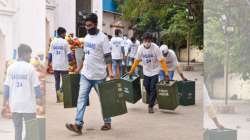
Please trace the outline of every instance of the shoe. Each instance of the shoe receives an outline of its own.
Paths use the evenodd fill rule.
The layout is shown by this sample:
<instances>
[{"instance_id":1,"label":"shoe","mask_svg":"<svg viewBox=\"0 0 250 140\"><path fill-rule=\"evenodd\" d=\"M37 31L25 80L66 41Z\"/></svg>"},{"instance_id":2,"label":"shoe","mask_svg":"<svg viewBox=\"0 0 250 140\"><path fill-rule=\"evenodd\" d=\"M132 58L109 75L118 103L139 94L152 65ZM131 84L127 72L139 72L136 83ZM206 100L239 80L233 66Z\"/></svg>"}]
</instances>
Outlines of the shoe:
<instances>
[{"instance_id":1,"label":"shoe","mask_svg":"<svg viewBox=\"0 0 250 140\"><path fill-rule=\"evenodd\" d=\"M148 113L151 113L149 114L154 113L154 111L153 107L149 107L148 109Z\"/></svg>"},{"instance_id":2,"label":"shoe","mask_svg":"<svg viewBox=\"0 0 250 140\"><path fill-rule=\"evenodd\" d=\"M57 103L59 103L63 102L63 93L59 91L56 92L57 99Z\"/></svg>"},{"instance_id":3,"label":"shoe","mask_svg":"<svg viewBox=\"0 0 250 140\"><path fill-rule=\"evenodd\" d=\"M106 131L111 129L111 123L105 123L101 128L102 131Z\"/></svg>"},{"instance_id":4,"label":"shoe","mask_svg":"<svg viewBox=\"0 0 250 140\"><path fill-rule=\"evenodd\" d=\"M68 123L65 125L67 129L80 135L82 134L82 126L75 124L70 124Z\"/></svg>"}]
</instances>

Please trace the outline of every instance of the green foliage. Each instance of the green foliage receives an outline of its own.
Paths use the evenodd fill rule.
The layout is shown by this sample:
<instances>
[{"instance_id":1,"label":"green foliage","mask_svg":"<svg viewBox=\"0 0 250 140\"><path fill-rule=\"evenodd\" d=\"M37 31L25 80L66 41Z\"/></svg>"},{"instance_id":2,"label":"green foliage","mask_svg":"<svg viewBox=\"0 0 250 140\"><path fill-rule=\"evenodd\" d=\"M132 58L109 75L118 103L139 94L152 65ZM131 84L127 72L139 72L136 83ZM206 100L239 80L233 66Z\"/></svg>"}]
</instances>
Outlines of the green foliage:
<instances>
[{"instance_id":1,"label":"green foliage","mask_svg":"<svg viewBox=\"0 0 250 140\"><path fill-rule=\"evenodd\" d=\"M206 5L204 14L205 16L204 30L205 34L204 38L205 54L204 53L205 59L205 75L207 79L209 79L218 76L223 76L223 69L225 57L226 49L226 38L228 38L229 50L229 73L238 73L243 80L250 80L250 49L249 45L250 41L249 27L250 23L250 16L249 14L250 10L250 6L244 0L240 0L236 2L229 0L227 4L225 1L215 0L206 0L204 5ZM222 14L227 16L227 23L234 26L234 32L226 34L224 34L223 25L221 18Z\"/></svg>"},{"instance_id":2,"label":"green foliage","mask_svg":"<svg viewBox=\"0 0 250 140\"><path fill-rule=\"evenodd\" d=\"M190 30L191 38L191 43L196 46L203 47L203 10L202 6L203 0L194 0L194 3L192 4L191 11L195 19L189 24L187 20L187 1L183 0L176 3L171 2L166 4L161 4L155 0L124 0L124 2L119 4L118 9L123 14L122 18L131 22L136 26L136 30L139 35L146 31L155 32L161 32L161 41L168 44L170 46L175 46L177 47L186 46L187 34Z\"/></svg>"}]
</instances>

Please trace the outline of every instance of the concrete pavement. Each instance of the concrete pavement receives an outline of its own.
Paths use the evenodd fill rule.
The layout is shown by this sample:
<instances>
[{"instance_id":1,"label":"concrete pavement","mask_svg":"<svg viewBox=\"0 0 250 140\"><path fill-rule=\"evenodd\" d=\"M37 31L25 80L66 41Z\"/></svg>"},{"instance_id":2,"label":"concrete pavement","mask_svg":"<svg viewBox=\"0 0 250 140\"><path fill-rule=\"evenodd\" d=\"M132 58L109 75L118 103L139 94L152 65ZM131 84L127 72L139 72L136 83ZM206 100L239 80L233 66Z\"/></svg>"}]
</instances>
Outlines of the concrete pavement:
<instances>
[{"instance_id":1,"label":"concrete pavement","mask_svg":"<svg viewBox=\"0 0 250 140\"><path fill-rule=\"evenodd\" d=\"M202 140L203 126L202 93L202 87L203 79L201 75L202 66L198 66L193 72L185 72L186 77L192 80L197 79L196 86L196 105L184 107L180 106L173 112L156 110L156 113L152 114L147 114L147 106L140 101L135 104L131 104L127 103L128 113L124 115L120 116L114 117L112 121L112 130L105 132L101 131L100 128L103 123L101 115L100 104L97 95L93 89L90 96L90 105L87 109L85 116L85 123L83 131L83 135L79 136L76 135L65 128L65 122L74 122L76 112L75 108L71 109L64 109L62 104L55 103L56 99L54 87L54 81L53 76L48 76L47 81L47 116L46 114L47 119L46 126L47 140L54 140L58 139L63 140L83 140L81 139L89 140L87 139L96 140L128 140L126 139L135 140L182 140L186 139L195 140Z\"/></svg>"}]
</instances>

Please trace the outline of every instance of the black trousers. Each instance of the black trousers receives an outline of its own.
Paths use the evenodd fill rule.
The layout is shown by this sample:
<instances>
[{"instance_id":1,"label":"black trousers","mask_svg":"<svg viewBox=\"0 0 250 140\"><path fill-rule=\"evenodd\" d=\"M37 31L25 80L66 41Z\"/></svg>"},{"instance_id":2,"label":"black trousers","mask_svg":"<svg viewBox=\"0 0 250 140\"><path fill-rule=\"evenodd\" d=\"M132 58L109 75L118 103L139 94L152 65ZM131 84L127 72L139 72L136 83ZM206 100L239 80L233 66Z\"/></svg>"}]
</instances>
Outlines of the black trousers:
<instances>
[{"instance_id":1,"label":"black trousers","mask_svg":"<svg viewBox=\"0 0 250 140\"><path fill-rule=\"evenodd\" d=\"M64 75L68 74L68 71L59 71L55 70L54 73L55 81L55 85L56 91L60 90L60 85L61 77Z\"/></svg>"},{"instance_id":2,"label":"black trousers","mask_svg":"<svg viewBox=\"0 0 250 140\"><path fill-rule=\"evenodd\" d=\"M144 75L144 80L143 84L146 90L146 92L148 96L147 95L147 100L149 104L149 107L153 107L155 105L156 95L156 84L157 84L159 79L159 75L155 75L150 77Z\"/></svg>"}]
</instances>

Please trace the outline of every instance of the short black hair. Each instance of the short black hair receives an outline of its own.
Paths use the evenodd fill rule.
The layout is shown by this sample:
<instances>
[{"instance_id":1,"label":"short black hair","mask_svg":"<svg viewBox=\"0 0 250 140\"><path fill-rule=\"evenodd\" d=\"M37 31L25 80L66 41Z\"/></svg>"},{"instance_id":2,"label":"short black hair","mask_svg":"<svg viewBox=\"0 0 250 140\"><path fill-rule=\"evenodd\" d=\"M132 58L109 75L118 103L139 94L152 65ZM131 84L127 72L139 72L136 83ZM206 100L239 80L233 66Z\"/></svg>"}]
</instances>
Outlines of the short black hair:
<instances>
[{"instance_id":1,"label":"short black hair","mask_svg":"<svg viewBox=\"0 0 250 140\"><path fill-rule=\"evenodd\" d=\"M153 37L152 34L149 32L147 32L143 34L143 39L151 39L152 41Z\"/></svg>"},{"instance_id":2,"label":"short black hair","mask_svg":"<svg viewBox=\"0 0 250 140\"><path fill-rule=\"evenodd\" d=\"M26 54L31 54L32 52L32 50L30 46L26 44L20 44L18 48L18 56L21 57L28 55Z\"/></svg>"},{"instance_id":3,"label":"short black hair","mask_svg":"<svg viewBox=\"0 0 250 140\"><path fill-rule=\"evenodd\" d=\"M96 24L98 23L98 18L96 14L95 13L91 13L87 15L85 19L85 22L90 21Z\"/></svg>"},{"instance_id":4,"label":"short black hair","mask_svg":"<svg viewBox=\"0 0 250 140\"><path fill-rule=\"evenodd\" d=\"M121 32L121 30L119 29L115 29L115 35L118 36Z\"/></svg>"},{"instance_id":5,"label":"short black hair","mask_svg":"<svg viewBox=\"0 0 250 140\"><path fill-rule=\"evenodd\" d=\"M62 27L60 27L57 29L57 33L59 36L66 33L66 29Z\"/></svg>"},{"instance_id":6,"label":"short black hair","mask_svg":"<svg viewBox=\"0 0 250 140\"><path fill-rule=\"evenodd\" d=\"M134 35L133 37L132 35L131 40L134 44L136 40L135 36Z\"/></svg>"}]
</instances>

